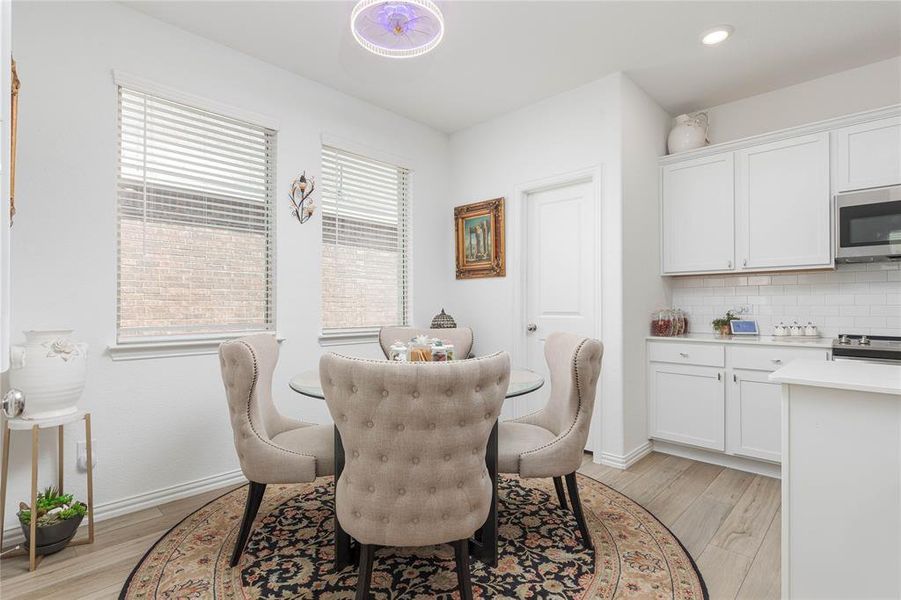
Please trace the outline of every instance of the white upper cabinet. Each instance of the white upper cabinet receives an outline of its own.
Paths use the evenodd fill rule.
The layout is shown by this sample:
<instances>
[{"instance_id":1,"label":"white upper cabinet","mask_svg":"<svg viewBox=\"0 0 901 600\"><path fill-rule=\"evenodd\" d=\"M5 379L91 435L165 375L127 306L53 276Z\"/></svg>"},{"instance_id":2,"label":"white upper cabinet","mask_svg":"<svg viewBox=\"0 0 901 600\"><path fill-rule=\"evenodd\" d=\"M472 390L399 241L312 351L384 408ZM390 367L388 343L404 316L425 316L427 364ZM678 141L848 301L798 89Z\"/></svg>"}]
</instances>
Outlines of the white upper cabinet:
<instances>
[{"instance_id":1,"label":"white upper cabinet","mask_svg":"<svg viewBox=\"0 0 901 600\"><path fill-rule=\"evenodd\" d=\"M733 215L734 207L733 156L731 152L667 165L661 167L662 221L662 271L666 274L674 274L696 272L729 271L734 268L734 238Z\"/></svg>"},{"instance_id":2,"label":"white upper cabinet","mask_svg":"<svg viewBox=\"0 0 901 600\"><path fill-rule=\"evenodd\" d=\"M737 269L771 269L831 266L830 227L831 208L828 131L751 147L735 152L736 238Z\"/></svg>"},{"instance_id":3,"label":"white upper cabinet","mask_svg":"<svg viewBox=\"0 0 901 600\"><path fill-rule=\"evenodd\" d=\"M891 117L846 127L834 131L835 147L835 191L840 192L898 184L901 184L901 117Z\"/></svg>"}]
</instances>

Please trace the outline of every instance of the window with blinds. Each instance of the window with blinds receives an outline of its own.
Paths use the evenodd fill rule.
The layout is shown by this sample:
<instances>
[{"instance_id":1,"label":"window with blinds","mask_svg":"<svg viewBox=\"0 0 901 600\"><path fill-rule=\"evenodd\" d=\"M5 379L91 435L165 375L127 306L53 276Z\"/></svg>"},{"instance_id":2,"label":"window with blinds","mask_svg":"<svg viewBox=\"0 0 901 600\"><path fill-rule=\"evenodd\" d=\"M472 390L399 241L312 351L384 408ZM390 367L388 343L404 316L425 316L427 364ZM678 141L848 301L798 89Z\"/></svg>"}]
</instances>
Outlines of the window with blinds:
<instances>
[{"instance_id":1,"label":"window with blinds","mask_svg":"<svg viewBox=\"0 0 901 600\"><path fill-rule=\"evenodd\" d=\"M409 170L334 148L324 146L322 152L322 211L321 314L323 335L335 337L359 335L376 332L380 326L407 324L409 297L408 247Z\"/></svg>"},{"instance_id":2,"label":"window with blinds","mask_svg":"<svg viewBox=\"0 0 901 600\"><path fill-rule=\"evenodd\" d=\"M274 253L272 221L275 154L275 131L127 88L119 87L118 248L118 336L120 343L158 337L185 336L200 337L274 329Z\"/></svg>"}]
</instances>

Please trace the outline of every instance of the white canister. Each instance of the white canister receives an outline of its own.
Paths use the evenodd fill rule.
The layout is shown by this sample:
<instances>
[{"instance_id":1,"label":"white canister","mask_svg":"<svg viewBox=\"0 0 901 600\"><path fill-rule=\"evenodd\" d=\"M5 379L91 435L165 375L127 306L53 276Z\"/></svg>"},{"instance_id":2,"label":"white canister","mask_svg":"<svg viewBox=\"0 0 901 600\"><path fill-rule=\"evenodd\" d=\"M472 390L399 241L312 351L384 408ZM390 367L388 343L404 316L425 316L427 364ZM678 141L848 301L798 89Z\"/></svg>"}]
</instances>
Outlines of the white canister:
<instances>
[{"instance_id":1,"label":"white canister","mask_svg":"<svg viewBox=\"0 0 901 600\"><path fill-rule=\"evenodd\" d=\"M680 115L675 118L675 123L668 136L667 140L668 152L672 154L702 147L709 143L707 138L708 126L708 115L704 112L693 113Z\"/></svg>"},{"instance_id":2,"label":"white canister","mask_svg":"<svg viewBox=\"0 0 901 600\"><path fill-rule=\"evenodd\" d=\"M817 327L809 321L804 330L806 336L817 336L818 334Z\"/></svg>"},{"instance_id":3,"label":"white canister","mask_svg":"<svg viewBox=\"0 0 901 600\"><path fill-rule=\"evenodd\" d=\"M85 384L87 360L87 344L73 342L70 337L72 330L44 330L40 331L25 331L26 344L11 347L9 379L10 387L22 390L25 394L25 405L23 418L32 419L52 418L74 413Z\"/></svg>"},{"instance_id":4,"label":"white canister","mask_svg":"<svg viewBox=\"0 0 901 600\"><path fill-rule=\"evenodd\" d=\"M785 336L788 334L786 326L781 322L774 327L774 336Z\"/></svg>"},{"instance_id":5,"label":"white canister","mask_svg":"<svg viewBox=\"0 0 901 600\"><path fill-rule=\"evenodd\" d=\"M803 336L803 328L795 321L790 328L790 336Z\"/></svg>"}]
</instances>

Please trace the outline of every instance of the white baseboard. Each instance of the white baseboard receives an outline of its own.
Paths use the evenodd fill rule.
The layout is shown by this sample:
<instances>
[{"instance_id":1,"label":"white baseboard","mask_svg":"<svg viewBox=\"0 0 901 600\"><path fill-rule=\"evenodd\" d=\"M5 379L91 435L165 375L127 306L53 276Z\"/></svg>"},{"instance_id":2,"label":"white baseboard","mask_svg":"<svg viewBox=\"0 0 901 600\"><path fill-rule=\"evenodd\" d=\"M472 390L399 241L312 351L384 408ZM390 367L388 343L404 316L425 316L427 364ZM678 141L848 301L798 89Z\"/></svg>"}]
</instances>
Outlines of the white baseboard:
<instances>
[{"instance_id":1,"label":"white baseboard","mask_svg":"<svg viewBox=\"0 0 901 600\"><path fill-rule=\"evenodd\" d=\"M120 499L102 503L96 504L94 510L94 521L97 522L149 508L219 488L247 482L240 470L231 471ZM17 526L4 531L4 545L23 543L24 538L20 528ZM86 527L88 521L84 521L81 528Z\"/></svg>"},{"instance_id":2,"label":"white baseboard","mask_svg":"<svg viewBox=\"0 0 901 600\"><path fill-rule=\"evenodd\" d=\"M624 455L618 455L607 452L594 453L598 463L622 470L625 470L646 456L653 450L652 442L648 441Z\"/></svg>"},{"instance_id":3,"label":"white baseboard","mask_svg":"<svg viewBox=\"0 0 901 600\"><path fill-rule=\"evenodd\" d=\"M764 461L760 461L686 446L656 440L652 443L654 451L690 459L775 478L781 478L781 465Z\"/></svg>"}]
</instances>

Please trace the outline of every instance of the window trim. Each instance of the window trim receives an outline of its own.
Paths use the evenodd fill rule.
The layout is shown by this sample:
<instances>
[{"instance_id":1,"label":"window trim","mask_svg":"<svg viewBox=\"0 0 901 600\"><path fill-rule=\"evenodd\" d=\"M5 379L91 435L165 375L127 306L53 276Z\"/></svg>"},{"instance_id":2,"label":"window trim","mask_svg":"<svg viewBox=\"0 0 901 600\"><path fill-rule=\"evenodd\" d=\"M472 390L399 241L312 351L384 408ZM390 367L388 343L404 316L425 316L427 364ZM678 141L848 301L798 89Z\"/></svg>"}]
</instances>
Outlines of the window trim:
<instances>
[{"instance_id":1,"label":"window trim","mask_svg":"<svg viewBox=\"0 0 901 600\"><path fill-rule=\"evenodd\" d=\"M240 338L248 335L261 334L269 334L274 336L280 345L287 339L273 330L249 330L242 332L235 332L227 335L207 336L192 336L175 338L167 337L159 337L140 341L108 344L107 352L113 361L122 361L207 355L217 354L219 347L222 343Z\"/></svg>"},{"instance_id":2,"label":"window trim","mask_svg":"<svg viewBox=\"0 0 901 600\"><path fill-rule=\"evenodd\" d=\"M407 271L406 280L406 303L405 310L406 326L412 322L413 310L413 254L412 250L413 234L413 194L415 182L415 170L410 160L402 156L357 143L342 137L322 132L320 139L320 157L325 146L359 156L377 162L381 162L406 171L407 184L404 230L406 240L405 257ZM333 328L327 331L323 327L320 313L319 333L318 340L320 347L378 343L380 326L362 328ZM322 244L322 234L320 225L320 244ZM320 263L320 286L322 272ZM321 289L320 291L320 311L321 309Z\"/></svg>"},{"instance_id":3,"label":"window trim","mask_svg":"<svg viewBox=\"0 0 901 600\"><path fill-rule=\"evenodd\" d=\"M190 333L161 336L121 336L119 325L120 306L119 271L120 249L117 240L116 255L116 309L114 323L115 341L106 347L112 359L117 360L210 354L215 354L222 342L253 334L264 333L275 335L280 344L285 338L277 334L277 212L275 199L278 193L277 172L279 123L274 118L192 94L125 72L113 69L112 73L117 99L117 122L118 118L120 89L124 88L132 92L155 96L170 102L177 103L270 130L273 135L271 170L272 187L269 196L268 250L270 278L268 288L270 321L267 328L224 330L220 332ZM117 239L120 226L119 178L117 174L115 191L116 201ZM121 159L121 147L117 147L117 169ZM117 138L121 137L121 131L117 130Z\"/></svg>"}]
</instances>

